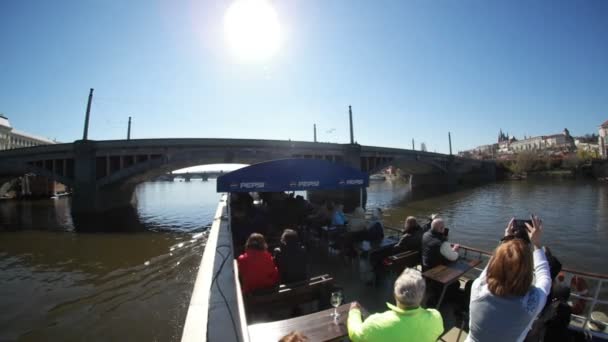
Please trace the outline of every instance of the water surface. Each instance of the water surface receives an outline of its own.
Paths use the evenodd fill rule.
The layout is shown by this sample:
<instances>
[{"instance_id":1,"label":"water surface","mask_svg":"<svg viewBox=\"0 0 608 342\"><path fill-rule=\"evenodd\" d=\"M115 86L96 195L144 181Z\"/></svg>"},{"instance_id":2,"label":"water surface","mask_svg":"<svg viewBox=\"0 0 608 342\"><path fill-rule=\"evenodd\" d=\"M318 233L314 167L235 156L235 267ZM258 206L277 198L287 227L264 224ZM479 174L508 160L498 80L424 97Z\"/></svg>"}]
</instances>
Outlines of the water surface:
<instances>
[{"instance_id":1,"label":"water surface","mask_svg":"<svg viewBox=\"0 0 608 342\"><path fill-rule=\"evenodd\" d=\"M137 190L138 202L136 214L140 227L129 233L83 233L75 231L69 212L70 199L31 201L0 201L0 334L0 340L46 341L50 340L73 341L141 340L146 341L179 341L205 240L204 226L210 223L215 212L219 195L215 193L215 182L194 181L190 182L162 182L142 184ZM373 182L368 192L368 207L379 206L385 208L385 220L388 225L401 226L407 215L424 216L436 212L442 215L451 229L449 239L469 246L491 250L499 239L509 218L513 216L524 217L531 212L539 214L545 221L545 240L565 266L607 274L608 244L608 185L599 183L570 181L548 182L531 181L498 183L433 197L426 197L421 193L413 194L405 184L388 182Z\"/></svg>"}]
</instances>

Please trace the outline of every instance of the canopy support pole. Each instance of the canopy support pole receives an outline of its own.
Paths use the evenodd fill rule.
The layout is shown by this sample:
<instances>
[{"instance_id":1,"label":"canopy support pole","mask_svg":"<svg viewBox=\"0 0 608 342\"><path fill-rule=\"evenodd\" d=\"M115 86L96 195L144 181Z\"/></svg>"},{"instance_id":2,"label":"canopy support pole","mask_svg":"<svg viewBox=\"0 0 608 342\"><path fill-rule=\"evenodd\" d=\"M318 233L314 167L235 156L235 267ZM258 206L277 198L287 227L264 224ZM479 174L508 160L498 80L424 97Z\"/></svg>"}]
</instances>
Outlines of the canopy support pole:
<instances>
[{"instance_id":1,"label":"canopy support pole","mask_svg":"<svg viewBox=\"0 0 608 342\"><path fill-rule=\"evenodd\" d=\"M360 200L359 205L362 209L363 207L363 193L362 189L364 188L360 188Z\"/></svg>"}]
</instances>

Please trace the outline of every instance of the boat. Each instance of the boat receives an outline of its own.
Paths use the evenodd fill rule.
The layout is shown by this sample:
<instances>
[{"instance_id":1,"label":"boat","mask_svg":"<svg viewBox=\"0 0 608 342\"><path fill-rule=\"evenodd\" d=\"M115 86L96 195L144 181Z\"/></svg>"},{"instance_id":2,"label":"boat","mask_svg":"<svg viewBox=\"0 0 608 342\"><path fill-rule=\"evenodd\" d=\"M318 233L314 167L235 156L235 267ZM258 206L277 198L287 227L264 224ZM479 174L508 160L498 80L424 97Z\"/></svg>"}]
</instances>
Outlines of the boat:
<instances>
[{"instance_id":1,"label":"boat","mask_svg":"<svg viewBox=\"0 0 608 342\"><path fill-rule=\"evenodd\" d=\"M347 305L339 306L339 311L343 313L339 321L331 322L324 302L324 298L319 297L296 314L289 310L272 310L272 315L268 315L269 309L281 299L287 308L298 300L296 294L304 288L322 291L328 286L340 288L347 302L357 301L369 312L382 312L386 310L385 303L392 300L393 281L403 268L403 260L412 261L411 255L393 255L388 258L386 276L375 282L369 266L369 258L373 252L390 245L401 233L399 229L385 227L385 240L379 245L362 245L358 257L347 260L337 252L331 242L332 228L324 227L324 235L309 238L308 253L310 257L310 280L299 285L283 284L273 292L254 298L242 295L235 257L239 256L239 246L234 246L233 239L231 199L234 192L271 192L331 189L336 191L362 189L369 185L369 179L359 171L323 160L303 159L287 159L255 164L221 176L217 181L217 190L222 194L207 240L190 302L182 335L182 341L272 341L292 330L303 330L312 340L326 340L328 335L314 335L315 324L326 324L323 330L344 334ZM597 340L608 340L607 326L598 320L606 316L590 314L601 309L608 301L600 299L604 283L608 282L608 275L584 272L563 267L563 280L570 283L574 277L584 279L593 286L586 291L574 292L571 296L572 301L582 303L586 309L581 313L572 315L570 330L577 334L589 336ZM440 302L439 309L444 319L444 333L439 340L444 342L463 341L466 336L466 315L454 315L454 309L459 306L457 297ZM462 291L467 280L474 279L480 274L491 256L490 252L471 247L460 244L459 255L467 265L467 272L457 279ZM266 309L262 314L251 311L254 307Z\"/></svg>"}]
</instances>

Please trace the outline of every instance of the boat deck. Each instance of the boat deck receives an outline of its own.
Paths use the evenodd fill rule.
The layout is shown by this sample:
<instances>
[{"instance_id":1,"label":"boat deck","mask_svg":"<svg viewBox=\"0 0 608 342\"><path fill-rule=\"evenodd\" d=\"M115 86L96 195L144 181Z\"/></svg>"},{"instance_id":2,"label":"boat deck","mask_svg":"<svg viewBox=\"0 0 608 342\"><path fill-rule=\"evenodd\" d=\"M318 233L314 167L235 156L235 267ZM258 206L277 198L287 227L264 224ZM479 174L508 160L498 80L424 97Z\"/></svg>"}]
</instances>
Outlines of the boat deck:
<instances>
[{"instance_id":1,"label":"boat deck","mask_svg":"<svg viewBox=\"0 0 608 342\"><path fill-rule=\"evenodd\" d=\"M386 305L387 301L394 304L393 291L393 286L398 274L386 273L376 281L368 260L364 257L345 257L338 251L328 247L328 242L323 239L315 239L308 245L309 267L309 275L313 276L327 274L334 278L335 286L342 291L344 297L343 303L357 301L370 313L384 312L388 309ZM462 302L458 303L456 298L449 300L444 300L439 310L444 320L444 341L455 341L460 327L461 319L456 310L462 306ZM267 317L252 317L248 320L248 324L262 323L274 319L286 319L291 317L288 312L281 316ZM307 314L320 308L312 305L301 314ZM468 278L462 277L460 287L464 290L464 284ZM474 268L470 273L476 277L478 273ZM464 340L467 332L463 332L460 340Z\"/></svg>"},{"instance_id":2,"label":"boat deck","mask_svg":"<svg viewBox=\"0 0 608 342\"><path fill-rule=\"evenodd\" d=\"M289 318L291 312L287 313L287 317L246 317L237 271L233 257L236 253L232 244L232 233L225 195L221 201L211 228L193 292L182 336L182 341L249 341L248 325ZM334 278L336 286L343 291L344 303L359 301L368 312L373 313L387 311L385 302L393 302L392 290L396 274L390 274L373 283L369 264L365 258L346 258L328 247L328 243L323 239L315 239L308 246L310 276L329 274ZM564 268L567 282L574 276L584 277L589 283L589 293L585 295L572 294L573 300L584 300L587 304L586 311L579 315L572 315L571 329L592 336L596 340L605 340L608 332L590 330L587 325L592 311L602 309L608 302L600 299L604 293L602 286L608 279L606 275L585 273ZM444 334L439 341L451 342L457 340L461 321L458 311L461 304L457 296L443 301L440 309L444 322ZM490 256L488 252L461 245L459 252L462 257L468 259L482 259L481 263L464 275L468 279L476 279ZM312 306L303 308L301 315L317 311L319 307ZM467 334L463 333L458 340L463 341ZM461 290L466 279L461 279ZM388 229L387 234L397 234Z\"/></svg>"}]
</instances>

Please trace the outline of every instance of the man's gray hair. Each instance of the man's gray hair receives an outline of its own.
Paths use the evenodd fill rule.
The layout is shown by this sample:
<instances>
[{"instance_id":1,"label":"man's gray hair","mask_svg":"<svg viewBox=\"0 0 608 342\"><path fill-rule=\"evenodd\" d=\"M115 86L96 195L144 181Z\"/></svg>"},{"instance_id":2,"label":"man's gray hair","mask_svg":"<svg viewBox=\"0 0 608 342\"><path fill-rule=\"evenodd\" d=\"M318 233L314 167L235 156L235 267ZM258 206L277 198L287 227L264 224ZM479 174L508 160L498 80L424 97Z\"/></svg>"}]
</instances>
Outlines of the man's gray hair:
<instances>
[{"instance_id":1,"label":"man's gray hair","mask_svg":"<svg viewBox=\"0 0 608 342\"><path fill-rule=\"evenodd\" d=\"M396 300L401 304L407 308L411 308L419 306L424 296L426 287L425 282L420 271L410 268L406 268L395 282L394 289L394 295Z\"/></svg>"},{"instance_id":2,"label":"man's gray hair","mask_svg":"<svg viewBox=\"0 0 608 342\"><path fill-rule=\"evenodd\" d=\"M439 227L443 227L444 226L444 222L443 219L439 218L434 218L431 224L431 229L434 231L438 231Z\"/></svg>"}]
</instances>

